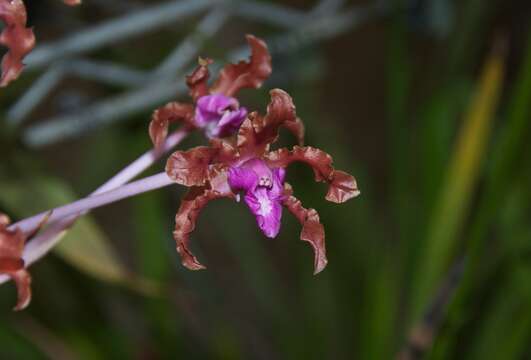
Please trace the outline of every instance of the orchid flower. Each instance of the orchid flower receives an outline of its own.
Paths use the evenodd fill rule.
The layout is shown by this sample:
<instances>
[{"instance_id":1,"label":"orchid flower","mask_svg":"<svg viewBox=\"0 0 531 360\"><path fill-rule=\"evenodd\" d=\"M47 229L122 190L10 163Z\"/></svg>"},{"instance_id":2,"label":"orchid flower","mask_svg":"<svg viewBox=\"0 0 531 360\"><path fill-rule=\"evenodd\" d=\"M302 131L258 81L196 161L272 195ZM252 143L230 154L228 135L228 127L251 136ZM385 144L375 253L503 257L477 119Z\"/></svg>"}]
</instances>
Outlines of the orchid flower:
<instances>
[{"instance_id":1,"label":"orchid flower","mask_svg":"<svg viewBox=\"0 0 531 360\"><path fill-rule=\"evenodd\" d=\"M244 202L255 217L258 226L265 236L272 238L276 237L280 229L282 210L283 206L296 217L302 225L301 240L309 242L315 251L314 274L320 273L327 264L324 228L320 222L318 213L313 209L305 209L299 200L293 196L293 191L290 185L285 182L286 168L291 162L300 161L305 162L313 168L316 181L327 182L329 187L326 199L336 203L342 203L360 194L355 179L347 173L335 170L332 166L332 158L327 153L312 147L296 146L291 150L284 148L274 151L269 150L271 144L277 140L279 127L283 126L295 134L302 146L304 129L300 120L296 115L292 98L283 90L275 89L270 92L271 98L266 115L262 116L255 112L249 114L241 126L236 137L224 139L211 139L210 146L200 146L187 151L177 151L167 160L166 171L169 177L179 184L191 187L185 196L177 213L174 236L183 265L192 270L205 269L189 249L189 239L201 210L209 201L219 198L229 198L239 201L239 192L243 192Z\"/></svg>"},{"instance_id":2,"label":"orchid flower","mask_svg":"<svg viewBox=\"0 0 531 360\"><path fill-rule=\"evenodd\" d=\"M26 269L22 254L26 240L26 236L20 229L8 230L7 227L10 222L9 218L4 214L0 214L0 274L5 274L12 278L16 285L18 296L18 300L14 310L18 311L23 309L29 305L31 298L31 277Z\"/></svg>"},{"instance_id":3,"label":"orchid flower","mask_svg":"<svg viewBox=\"0 0 531 360\"><path fill-rule=\"evenodd\" d=\"M209 78L208 66L213 61L209 59L199 59L199 65L191 75L186 78L194 104L171 102L154 111L149 128L149 133L152 141L156 148L160 147L168 133L169 124L179 121L183 122L187 127L202 129L208 138L226 137L235 133L247 116L247 109L240 106L235 96L241 88L259 88L271 73L271 59L266 44L261 40L251 35L247 35L247 41L251 49L251 56L248 62L243 61L236 64L228 64L222 69L216 82L209 88L207 83Z\"/></svg>"},{"instance_id":4,"label":"orchid flower","mask_svg":"<svg viewBox=\"0 0 531 360\"><path fill-rule=\"evenodd\" d=\"M0 0L0 20L4 22L4 27L0 35L0 43L8 48L8 52L3 56L1 66L2 72L0 82L0 87L5 87L19 76L24 66L22 62L23 58L32 50L35 44L35 37L31 28L26 28L27 15L23 0Z\"/></svg>"}]
</instances>

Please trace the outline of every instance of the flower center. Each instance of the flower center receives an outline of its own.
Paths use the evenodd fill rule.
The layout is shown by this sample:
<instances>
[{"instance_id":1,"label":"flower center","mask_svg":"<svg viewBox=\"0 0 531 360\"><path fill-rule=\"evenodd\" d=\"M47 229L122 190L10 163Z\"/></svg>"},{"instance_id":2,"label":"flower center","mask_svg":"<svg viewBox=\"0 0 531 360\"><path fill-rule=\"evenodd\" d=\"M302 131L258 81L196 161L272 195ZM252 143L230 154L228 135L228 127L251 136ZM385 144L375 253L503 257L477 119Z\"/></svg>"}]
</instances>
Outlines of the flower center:
<instances>
[{"instance_id":1,"label":"flower center","mask_svg":"<svg viewBox=\"0 0 531 360\"><path fill-rule=\"evenodd\" d=\"M270 177L266 176L262 176L259 178L258 185L258 186L263 187L270 189L272 186L273 185L272 180Z\"/></svg>"}]
</instances>

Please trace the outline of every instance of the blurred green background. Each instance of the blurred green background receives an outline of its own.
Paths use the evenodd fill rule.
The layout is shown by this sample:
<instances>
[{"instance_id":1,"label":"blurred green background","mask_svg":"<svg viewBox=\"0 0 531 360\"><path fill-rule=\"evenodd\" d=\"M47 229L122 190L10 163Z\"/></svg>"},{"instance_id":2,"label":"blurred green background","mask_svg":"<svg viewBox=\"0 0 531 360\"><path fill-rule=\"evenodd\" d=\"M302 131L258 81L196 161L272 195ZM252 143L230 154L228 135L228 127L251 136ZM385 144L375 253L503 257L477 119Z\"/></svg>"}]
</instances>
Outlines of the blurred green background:
<instances>
[{"instance_id":1,"label":"blurred green background","mask_svg":"<svg viewBox=\"0 0 531 360\"><path fill-rule=\"evenodd\" d=\"M312 276L313 254L310 247L299 240L300 225L285 211L280 235L274 241L263 237L245 206L227 201L212 202L205 210L192 237L193 248L208 270L194 273L181 267L172 237L173 218L185 189L175 185L94 211L67 234L55 251L32 267L33 301L27 311L12 313L16 294L12 283L0 286L0 359L171 359L390 359L399 356L404 359L531 359L531 153L528 148L531 131L531 7L529 1L473 0L381 1L385 8L359 25L344 29L322 41L312 42L313 33L303 34L309 41L294 51L273 53L274 76L258 91L243 91L239 101L249 108L265 111L271 87L281 87L290 93L307 128L306 143L333 154L336 167L356 175L362 195L340 206L324 201L325 186L314 183L310 169L294 164L287 177L305 206L317 208L326 231L329 265L321 275ZM23 141L24 128L56 112L75 110L123 89L68 76L35 111L29 123L15 128L0 118L0 210L17 219L86 195L150 147L147 129L150 111L144 111L77 137L38 147ZM82 8L66 8L58 1L28 1L29 20L41 42L49 41L160 1L118 1L108 8L103 2L86 0ZM162 60L194 27L200 16L192 16L184 21L89 53L92 58L123 63L146 71ZM243 44L243 34L252 33L265 38L282 36L283 32L260 21L240 18L228 21L213 38L207 39L200 53L223 62L228 49ZM3 112L39 77L30 70L0 94ZM312 9L316 2L293 0L272 2L301 11ZM341 11L369 5L371 1L337 2ZM205 142L197 133L178 146L183 149ZM163 169L162 160L149 173ZM294 141L285 133L283 145Z\"/></svg>"}]
</instances>

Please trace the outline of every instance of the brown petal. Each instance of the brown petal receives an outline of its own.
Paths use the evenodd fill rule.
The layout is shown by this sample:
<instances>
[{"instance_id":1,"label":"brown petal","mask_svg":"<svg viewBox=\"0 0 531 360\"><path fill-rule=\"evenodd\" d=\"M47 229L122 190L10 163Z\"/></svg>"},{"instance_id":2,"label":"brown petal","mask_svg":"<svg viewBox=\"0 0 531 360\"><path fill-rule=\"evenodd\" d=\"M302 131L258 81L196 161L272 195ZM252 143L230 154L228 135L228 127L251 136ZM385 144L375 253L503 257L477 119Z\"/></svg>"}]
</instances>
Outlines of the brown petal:
<instances>
[{"instance_id":1,"label":"brown petal","mask_svg":"<svg viewBox=\"0 0 531 360\"><path fill-rule=\"evenodd\" d=\"M360 194L355 180L352 176L344 172L335 170L332 166L332 157L325 152L319 149L311 147L305 147L295 146L291 152L284 148L269 153L264 157L270 167L287 167L291 162L298 161L305 162L313 168L316 181L329 183L329 187L326 199L331 202L342 203Z\"/></svg>"},{"instance_id":2,"label":"brown petal","mask_svg":"<svg viewBox=\"0 0 531 360\"><path fill-rule=\"evenodd\" d=\"M308 209L304 208L299 200L290 194L292 190L288 190L288 195L282 204L296 217L303 227L300 235L300 239L309 243L312 247L314 251L314 275L322 271L326 266L328 261L326 256L325 237L324 227L320 222L319 215L315 209Z\"/></svg>"},{"instance_id":3,"label":"brown petal","mask_svg":"<svg viewBox=\"0 0 531 360\"><path fill-rule=\"evenodd\" d=\"M183 121L187 127L194 127L193 117L194 119L194 109L192 105L175 102L171 102L155 110L152 115L151 121L149 125L149 135L155 147L161 147L167 137L169 125L177 121Z\"/></svg>"},{"instance_id":4,"label":"brown petal","mask_svg":"<svg viewBox=\"0 0 531 360\"><path fill-rule=\"evenodd\" d=\"M210 139L210 146L213 150L215 155L213 157L213 161L217 163L222 163L229 164L233 162L237 158L238 154L237 150L232 143L228 140L216 138Z\"/></svg>"},{"instance_id":5,"label":"brown petal","mask_svg":"<svg viewBox=\"0 0 531 360\"><path fill-rule=\"evenodd\" d=\"M292 98L284 91L280 89L274 89L270 91L271 100L267 108L267 114L263 117L256 112L250 113L240 128L238 135L238 149L242 155L252 154L256 156L261 156L271 143L275 142L278 137L279 127L284 126L296 136L301 145L304 141L304 127L301 121L296 115L295 108Z\"/></svg>"},{"instance_id":6,"label":"brown petal","mask_svg":"<svg viewBox=\"0 0 531 360\"><path fill-rule=\"evenodd\" d=\"M8 275L13 279L17 287L18 297L18 301L14 310L22 310L28 305L31 299L31 290L30 288L31 278L29 274L24 268L24 262L22 258L22 254L26 240L26 236L18 228L14 230L8 230L9 218L0 213L0 272Z\"/></svg>"},{"instance_id":7,"label":"brown petal","mask_svg":"<svg viewBox=\"0 0 531 360\"><path fill-rule=\"evenodd\" d=\"M240 156L244 157L248 157L253 155L257 157L261 156L265 151L268 144L260 142L254 126L256 122L256 118L259 117L258 112L253 112L248 115L246 120L241 125L237 135L237 146Z\"/></svg>"},{"instance_id":8,"label":"brown petal","mask_svg":"<svg viewBox=\"0 0 531 360\"><path fill-rule=\"evenodd\" d=\"M326 200L337 203L341 203L345 202L350 199L359 195L360 191L358 190L357 185L355 178L351 175L342 171L335 170L333 175L328 192L326 196Z\"/></svg>"},{"instance_id":9,"label":"brown petal","mask_svg":"<svg viewBox=\"0 0 531 360\"><path fill-rule=\"evenodd\" d=\"M189 240L191 232L195 229L196 222L201 210L209 201L226 196L215 191L207 189L203 187L192 187L182 201L179 209L176 215L175 221L176 223L173 235L177 245L176 248L182 260L182 265L191 270L200 270L206 268L197 259L193 254L189 248Z\"/></svg>"},{"instance_id":10,"label":"brown petal","mask_svg":"<svg viewBox=\"0 0 531 360\"><path fill-rule=\"evenodd\" d=\"M17 296L18 298L16 306L14 308L15 311L19 311L25 309L29 304L31 300L31 277L29 273L24 269L20 270L10 274L16 285L17 289Z\"/></svg>"},{"instance_id":11,"label":"brown petal","mask_svg":"<svg viewBox=\"0 0 531 360\"><path fill-rule=\"evenodd\" d=\"M70 6L73 6L80 5L82 1L80 0L63 0L64 3Z\"/></svg>"},{"instance_id":12,"label":"brown petal","mask_svg":"<svg viewBox=\"0 0 531 360\"><path fill-rule=\"evenodd\" d=\"M17 78L22 70L24 66L22 62L23 58L32 50L35 44L35 38L32 29L26 27L26 21L27 19L25 6L22 0L15 0L7 1L0 1L0 18L4 23L4 27L0 36L0 43L8 48L8 52L4 56L2 60L2 73L0 81L0 86L4 87Z\"/></svg>"},{"instance_id":13,"label":"brown petal","mask_svg":"<svg viewBox=\"0 0 531 360\"><path fill-rule=\"evenodd\" d=\"M9 230L4 226L0 225L0 259L7 259L9 258L14 259L18 259L22 257L22 253L24 248L24 244L26 239L25 235L18 229L12 230L14 231ZM1 266L0 271L2 271Z\"/></svg>"},{"instance_id":14,"label":"brown petal","mask_svg":"<svg viewBox=\"0 0 531 360\"><path fill-rule=\"evenodd\" d=\"M213 149L203 146L199 146L186 151L177 151L173 153L167 161L166 168L166 172L170 178L179 184L187 186L201 186L205 185L208 178L208 169L212 156Z\"/></svg>"},{"instance_id":15,"label":"brown petal","mask_svg":"<svg viewBox=\"0 0 531 360\"><path fill-rule=\"evenodd\" d=\"M297 139L299 146L303 146L304 145L304 141L305 131L304 125L301 119L297 117L294 121L291 121L283 123L283 126L289 130Z\"/></svg>"},{"instance_id":16,"label":"brown petal","mask_svg":"<svg viewBox=\"0 0 531 360\"><path fill-rule=\"evenodd\" d=\"M208 94L208 83L209 74L208 65L212 63L212 60L207 58L208 59L199 58L197 67L192 74L186 77L186 83L190 90L190 96L193 98L194 102L199 98Z\"/></svg>"},{"instance_id":17,"label":"brown petal","mask_svg":"<svg viewBox=\"0 0 531 360\"><path fill-rule=\"evenodd\" d=\"M297 120L294 103L290 95L281 89L274 89L270 91L271 100L267 108L267 113L265 117L257 117L254 124L255 130L258 133L259 141L265 143L269 144L273 142L277 139L280 126L291 123L295 123ZM292 130L299 130L299 132L295 134L299 140L303 135L298 128L296 124Z\"/></svg>"},{"instance_id":18,"label":"brown petal","mask_svg":"<svg viewBox=\"0 0 531 360\"><path fill-rule=\"evenodd\" d=\"M220 93L227 96L234 96L241 88L259 88L262 84L269 76L272 70L271 63L271 58L267 46L264 41L252 35L247 35L246 38L251 50L251 56L249 62L241 61L236 64L228 64L220 71L220 75L215 84L210 89L210 93Z\"/></svg>"},{"instance_id":19,"label":"brown petal","mask_svg":"<svg viewBox=\"0 0 531 360\"><path fill-rule=\"evenodd\" d=\"M16 258L12 257L0 257L0 272L3 273L10 273L21 269L24 268L24 261L21 257Z\"/></svg>"}]
</instances>

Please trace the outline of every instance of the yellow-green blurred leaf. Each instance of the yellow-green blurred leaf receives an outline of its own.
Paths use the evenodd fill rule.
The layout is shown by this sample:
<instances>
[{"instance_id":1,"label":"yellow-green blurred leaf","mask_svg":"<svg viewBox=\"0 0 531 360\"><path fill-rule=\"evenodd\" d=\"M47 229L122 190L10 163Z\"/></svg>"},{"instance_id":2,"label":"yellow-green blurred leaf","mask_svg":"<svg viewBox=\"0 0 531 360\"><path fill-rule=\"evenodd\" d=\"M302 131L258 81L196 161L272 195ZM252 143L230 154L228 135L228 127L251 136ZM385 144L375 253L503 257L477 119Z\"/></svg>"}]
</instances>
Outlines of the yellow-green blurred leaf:
<instances>
[{"instance_id":1,"label":"yellow-green blurred leaf","mask_svg":"<svg viewBox=\"0 0 531 360\"><path fill-rule=\"evenodd\" d=\"M464 117L462 126L458 136L442 188L428 230L424 251L422 255L415 288L416 293L413 299L413 311L416 319L427 303L429 296L440 281L442 275L452 258L453 252L458 242L460 230L467 215L475 185L479 177L482 163L490 135L490 131L498 101L502 83L504 66L503 53L497 46L489 57L484 67L474 95Z\"/></svg>"}]
</instances>

